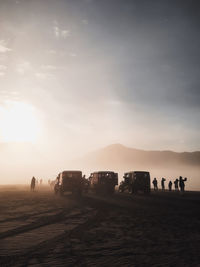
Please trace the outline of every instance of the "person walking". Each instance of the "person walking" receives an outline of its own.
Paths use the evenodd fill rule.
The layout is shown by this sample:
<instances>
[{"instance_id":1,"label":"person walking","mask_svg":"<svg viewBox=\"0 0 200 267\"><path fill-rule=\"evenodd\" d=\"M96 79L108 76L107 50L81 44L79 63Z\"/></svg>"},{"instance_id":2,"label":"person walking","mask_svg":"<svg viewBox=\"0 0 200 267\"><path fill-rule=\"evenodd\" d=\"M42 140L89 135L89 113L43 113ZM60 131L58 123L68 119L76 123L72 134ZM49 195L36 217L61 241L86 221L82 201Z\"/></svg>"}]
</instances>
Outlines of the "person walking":
<instances>
[{"instance_id":1,"label":"person walking","mask_svg":"<svg viewBox=\"0 0 200 267\"><path fill-rule=\"evenodd\" d=\"M154 191L157 191L158 189L158 184L157 186L158 183L156 178L154 178L153 182L152 182L154 187Z\"/></svg>"},{"instance_id":2,"label":"person walking","mask_svg":"<svg viewBox=\"0 0 200 267\"><path fill-rule=\"evenodd\" d=\"M161 181L161 185L163 192L165 189L165 183L166 179L164 178L162 178Z\"/></svg>"},{"instance_id":3,"label":"person walking","mask_svg":"<svg viewBox=\"0 0 200 267\"><path fill-rule=\"evenodd\" d=\"M172 189L172 181L170 180L168 184L169 191L173 190Z\"/></svg>"},{"instance_id":4,"label":"person walking","mask_svg":"<svg viewBox=\"0 0 200 267\"><path fill-rule=\"evenodd\" d=\"M34 191L35 187L36 180L34 176L33 175L31 182L31 191Z\"/></svg>"}]
</instances>

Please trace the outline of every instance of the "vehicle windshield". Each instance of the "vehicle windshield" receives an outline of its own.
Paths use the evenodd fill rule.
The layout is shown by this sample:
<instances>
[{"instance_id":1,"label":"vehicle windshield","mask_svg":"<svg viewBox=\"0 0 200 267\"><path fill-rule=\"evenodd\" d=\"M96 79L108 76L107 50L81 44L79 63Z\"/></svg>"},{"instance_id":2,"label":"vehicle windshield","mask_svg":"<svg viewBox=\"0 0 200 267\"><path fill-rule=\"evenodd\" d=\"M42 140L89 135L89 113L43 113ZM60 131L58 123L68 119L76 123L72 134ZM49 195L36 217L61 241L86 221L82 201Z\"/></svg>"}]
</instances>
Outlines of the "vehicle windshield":
<instances>
[{"instance_id":1,"label":"vehicle windshield","mask_svg":"<svg viewBox=\"0 0 200 267\"><path fill-rule=\"evenodd\" d=\"M99 178L110 178L114 177L114 174L112 173L99 173L98 177L99 175Z\"/></svg>"},{"instance_id":2,"label":"vehicle windshield","mask_svg":"<svg viewBox=\"0 0 200 267\"><path fill-rule=\"evenodd\" d=\"M72 173L68 172L70 173L63 173L63 178L75 178L82 177L81 173Z\"/></svg>"},{"instance_id":3,"label":"vehicle windshield","mask_svg":"<svg viewBox=\"0 0 200 267\"><path fill-rule=\"evenodd\" d=\"M133 175L135 175L135 177L140 178L149 178L149 173L147 172L137 172Z\"/></svg>"}]
</instances>

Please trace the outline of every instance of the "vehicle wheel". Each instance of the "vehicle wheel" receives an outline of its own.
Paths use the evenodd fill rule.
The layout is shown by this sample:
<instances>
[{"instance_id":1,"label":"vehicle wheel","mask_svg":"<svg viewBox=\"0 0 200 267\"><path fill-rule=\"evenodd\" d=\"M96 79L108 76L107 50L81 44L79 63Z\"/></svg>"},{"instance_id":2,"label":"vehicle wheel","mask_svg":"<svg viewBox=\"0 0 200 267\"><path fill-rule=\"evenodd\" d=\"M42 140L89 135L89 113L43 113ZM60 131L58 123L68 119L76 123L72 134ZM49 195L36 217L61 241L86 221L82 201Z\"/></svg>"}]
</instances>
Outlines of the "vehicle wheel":
<instances>
[{"instance_id":1,"label":"vehicle wheel","mask_svg":"<svg viewBox=\"0 0 200 267\"><path fill-rule=\"evenodd\" d=\"M110 188L108 191L109 194L114 194L115 190L115 188Z\"/></svg>"},{"instance_id":2,"label":"vehicle wheel","mask_svg":"<svg viewBox=\"0 0 200 267\"><path fill-rule=\"evenodd\" d=\"M138 188L134 187L132 189L132 194L137 194L137 189Z\"/></svg>"},{"instance_id":3,"label":"vehicle wheel","mask_svg":"<svg viewBox=\"0 0 200 267\"><path fill-rule=\"evenodd\" d=\"M80 189L77 190L77 195L80 196L82 196L82 190Z\"/></svg>"},{"instance_id":4,"label":"vehicle wheel","mask_svg":"<svg viewBox=\"0 0 200 267\"><path fill-rule=\"evenodd\" d=\"M150 189L149 188L145 188L144 190L144 194L150 194Z\"/></svg>"},{"instance_id":5,"label":"vehicle wheel","mask_svg":"<svg viewBox=\"0 0 200 267\"><path fill-rule=\"evenodd\" d=\"M78 189L79 190L73 190L72 193L73 197L78 199L79 198L83 197L82 196L82 190Z\"/></svg>"},{"instance_id":6,"label":"vehicle wheel","mask_svg":"<svg viewBox=\"0 0 200 267\"><path fill-rule=\"evenodd\" d=\"M63 197L64 193L62 189L61 188L59 192L61 197L62 195Z\"/></svg>"},{"instance_id":7,"label":"vehicle wheel","mask_svg":"<svg viewBox=\"0 0 200 267\"><path fill-rule=\"evenodd\" d=\"M128 187L128 193L131 194L133 193L133 191L132 187Z\"/></svg>"}]
</instances>

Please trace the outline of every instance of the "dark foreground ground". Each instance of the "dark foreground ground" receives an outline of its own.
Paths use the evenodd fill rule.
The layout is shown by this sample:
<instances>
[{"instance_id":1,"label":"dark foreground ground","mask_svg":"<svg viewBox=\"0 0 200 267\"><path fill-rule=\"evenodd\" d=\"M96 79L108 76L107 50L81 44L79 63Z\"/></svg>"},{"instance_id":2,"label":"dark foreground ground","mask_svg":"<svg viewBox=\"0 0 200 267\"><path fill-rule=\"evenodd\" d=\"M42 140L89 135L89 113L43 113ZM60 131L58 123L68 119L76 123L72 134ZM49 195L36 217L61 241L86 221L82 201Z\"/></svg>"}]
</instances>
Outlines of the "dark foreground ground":
<instances>
[{"instance_id":1,"label":"dark foreground ground","mask_svg":"<svg viewBox=\"0 0 200 267\"><path fill-rule=\"evenodd\" d=\"M184 196L174 193L152 193L148 198L143 195L134 196L117 194L113 197L102 198L88 195L77 201L70 196L59 197L54 195L52 191L42 190L32 193L25 188L6 189L0 188L0 266L127 266L200 266L200 193L186 192Z\"/></svg>"}]
</instances>

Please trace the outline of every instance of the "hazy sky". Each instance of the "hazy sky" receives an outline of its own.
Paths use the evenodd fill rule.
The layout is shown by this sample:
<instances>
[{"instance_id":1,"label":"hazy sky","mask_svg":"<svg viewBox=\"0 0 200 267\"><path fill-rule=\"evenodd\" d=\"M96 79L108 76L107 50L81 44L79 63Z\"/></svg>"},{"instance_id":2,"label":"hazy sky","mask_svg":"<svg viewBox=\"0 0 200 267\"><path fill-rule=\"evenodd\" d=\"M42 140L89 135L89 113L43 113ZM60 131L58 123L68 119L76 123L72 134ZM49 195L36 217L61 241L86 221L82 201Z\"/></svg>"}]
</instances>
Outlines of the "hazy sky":
<instances>
[{"instance_id":1,"label":"hazy sky","mask_svg":"<svg viewBox=\"0 0 200 267\"><path fill-rule=\"evenodd\" d=\"M50 147L54 152L61 150L74 156L112 143L121 143L128 146L144 149L168 149L178 151L189 151L200 150L200 34L200 12L199 1L169 0L44 0L0 0L0 120L0 134L1 142L12 141L12 137L6 140L4 131L7 117L11 117L13 113L23 119L15 120L14 128L8 127L12 133L21 125L28 123L21 141L28 141L31 133L37 132L37 137L34 141L42 147Z\"/></svg>"}]
</instances>

